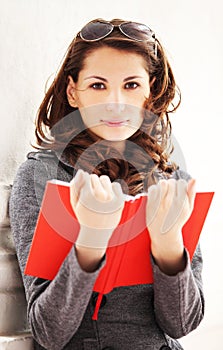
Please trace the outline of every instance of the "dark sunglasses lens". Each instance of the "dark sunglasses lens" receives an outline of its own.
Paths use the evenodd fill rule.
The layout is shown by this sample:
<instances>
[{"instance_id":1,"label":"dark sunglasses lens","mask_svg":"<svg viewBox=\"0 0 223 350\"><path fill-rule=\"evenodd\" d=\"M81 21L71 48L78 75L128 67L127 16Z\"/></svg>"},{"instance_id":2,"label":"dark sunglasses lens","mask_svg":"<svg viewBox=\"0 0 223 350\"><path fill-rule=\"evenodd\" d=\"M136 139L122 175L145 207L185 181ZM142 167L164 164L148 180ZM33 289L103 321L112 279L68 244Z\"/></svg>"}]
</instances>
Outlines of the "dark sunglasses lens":
<instances>
[{"instance_id":1,"label":"dark sunglasses lens","mask_svg":"<svg viewBox=\"0 0 223 350\"><path fill-rule=\"evenodd\" d=\"M143 24L132 22L128 22L130 23L125 23L121 24L120 29L121 27L122 32L130 38L141 41L149 40L150 38L154 37L154 34L152 30L147 26Z\"/></svg>"},{"instance_id":2,"label":"dark sunglasses lens","mask_svg":"<svg viewBox=\"0 0 223 350\"><path fill-rule=\"evenodd\" d=\"M89 23L81 30L80 35L82 39L90 41L98 40L106 36L112 31L113 27L112 25L108 23L98 22L92 22L90 23Z\"/></svg>"}]
</instances>

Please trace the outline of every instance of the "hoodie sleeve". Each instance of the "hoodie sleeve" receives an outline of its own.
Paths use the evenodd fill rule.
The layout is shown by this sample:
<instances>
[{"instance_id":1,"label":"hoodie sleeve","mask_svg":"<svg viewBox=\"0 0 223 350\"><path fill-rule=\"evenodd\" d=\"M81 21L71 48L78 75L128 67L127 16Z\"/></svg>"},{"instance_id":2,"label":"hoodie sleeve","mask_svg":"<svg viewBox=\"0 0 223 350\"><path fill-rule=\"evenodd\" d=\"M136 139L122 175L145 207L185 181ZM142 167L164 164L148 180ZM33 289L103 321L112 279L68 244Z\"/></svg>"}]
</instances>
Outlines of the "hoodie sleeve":
<instances>
[{"instance_id":1,"label":"hoodie sleeve","mask_svg":"<svg viewBox=\"0 0 223 350\"><path fill-rule=\"evenodd\" d=\"M171 337L175 339L183 337L196 328L200 323L204 315L204 299L201 274L202 268L202 258L200 248L198 245L191 263L188 252L185 250L186 259L187 263L184 271L179 272L176 276L171 276L164 274L154 262L152 262L153 266L154 280L154 305L156 321L164 332Z\"/></svg>"},{"instance_id":2,"label":"hoodie sleeve","mask_svg":"<svg viewBox=\"0 0 223 350\"><path fill-rule=\"evenodd\" d=\"M189 254L185 248L186 265L185 269L174 276L170 276L163 273L156 264L151 257L154 277L154 305L156 321L157 321L163 331L172 338L180 338L186 335L197 327L203 318L204 314L204 297L202 285L202 270L203 262L199 243L194 254L192 261L190 261ZM178 170L173 174L173 178L178 179L182 178L187 181L191 178L189 174L181 170Z\"/></svg>"},{"instance_id":3,"label":"hoodie sleeve","mask_svg":"<svg viewBox=\"0 0 223 350\"><path fill-rule=\"evenodd\" d=\"M17 173L13 186L10 201L10 219L12 231L26 294L28 306L28 319L32 333L37 342L44 347L50 350L58 350L64 347L69 341L75 333L80 325L89 302L94 284L104 262L99 267L97 271L90 273L83 271L80 267L77 260L74 247L72 248L53 281L50 281L25 275L24 271L38 216L43 195L45 189L46 181L50 179L46 169L41 161L33 159L29 159L21 165Z\"/></svg>"}]
</instances>

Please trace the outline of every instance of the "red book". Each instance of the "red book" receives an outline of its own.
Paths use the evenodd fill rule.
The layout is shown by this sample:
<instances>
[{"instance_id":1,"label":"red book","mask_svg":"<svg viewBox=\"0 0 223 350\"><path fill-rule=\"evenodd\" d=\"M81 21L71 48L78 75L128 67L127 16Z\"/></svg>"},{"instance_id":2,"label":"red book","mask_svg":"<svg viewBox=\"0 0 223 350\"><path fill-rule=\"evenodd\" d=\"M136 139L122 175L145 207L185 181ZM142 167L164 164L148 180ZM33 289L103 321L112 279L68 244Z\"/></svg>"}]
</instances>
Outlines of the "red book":
<instances>
[{"instance_id":1,"label":"red book","mask_svg":"<svg viewBox=\"0 0 223 350\"><path fill-rule=\"evenodd\" d=\"M148 231L146 227L145 212L145 207L147 199L147 195L137 195L126 200L121 219L110 240L106 253L106 264L99 274L94 286L94 291L105 294L111 291L114 287L140 284L153 283L153 276L150 258L150 239ZM70 204L69 193L69 183L56 180L46 182L47 183L37 223L25 270L26 274L50 280L54 278L65 258L74 244L78 235L79 229L79 224ZM184 226L182 231L184 244L192 258L214 194L214 192L207 192L205 193L197 193L195 199L194 208L190 218Z\"/></svg>"}]
</instances>

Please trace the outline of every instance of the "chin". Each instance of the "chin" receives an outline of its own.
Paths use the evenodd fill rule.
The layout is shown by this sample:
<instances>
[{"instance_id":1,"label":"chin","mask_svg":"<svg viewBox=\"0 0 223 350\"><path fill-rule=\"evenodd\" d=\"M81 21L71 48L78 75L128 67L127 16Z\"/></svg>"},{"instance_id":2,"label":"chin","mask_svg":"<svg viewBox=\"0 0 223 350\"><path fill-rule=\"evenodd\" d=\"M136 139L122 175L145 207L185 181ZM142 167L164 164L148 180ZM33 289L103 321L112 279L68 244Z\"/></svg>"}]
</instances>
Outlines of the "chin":
<instances>
[{"instance_id":1,"label":"chin","mask_svg":"<svg viewBox=\"0 0 223 350\"><path fill-rule=\"evenodd\" d=\"M112 141L123 141L127 139L133 135L136 131L131 129L131 131L121 132L117 130L117 132L108 133L104 133L101 137L102 137L107 140Z\"/></svg>"},{"instance_id":2,"label":"chin","mask_svg":"<svg viewBox=\"0 0 223 350\"><path fill-rule=\"evenodd\" d=\"M125 130L122 128L109 128L109 131L107 127L106 126L106 130L99 130L99 128L95 127L96 128L91 128L91 131L101 138L108 141L123 141L127 139L133 135L138 129L134 128L126 128L125 126Z\"/></svg>"}]
</instances>

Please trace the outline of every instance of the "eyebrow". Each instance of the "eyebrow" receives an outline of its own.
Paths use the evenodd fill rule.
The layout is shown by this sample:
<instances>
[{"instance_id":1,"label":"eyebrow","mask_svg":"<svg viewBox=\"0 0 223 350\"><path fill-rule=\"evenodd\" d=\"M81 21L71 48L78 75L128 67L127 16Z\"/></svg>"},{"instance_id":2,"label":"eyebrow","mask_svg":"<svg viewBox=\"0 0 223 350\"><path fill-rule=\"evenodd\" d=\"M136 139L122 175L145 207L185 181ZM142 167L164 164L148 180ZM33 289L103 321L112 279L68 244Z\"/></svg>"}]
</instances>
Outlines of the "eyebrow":
<instances>
[{"instance_id":1,"label":"eyebrow","mask_svg":"<svg viewBox=\"0 0 223 350\"><path fill-rule=\"evenodd\" d=\"M95 75L84 78L84 80L92 79L93 78L101 80L105 82L108 82L107 79L104 78L99 76L93 76ZM126 78L122 81L124 82L138 78L144 79L143 78L142 76L130 76Z\"/></svg>"}]
</instances>

